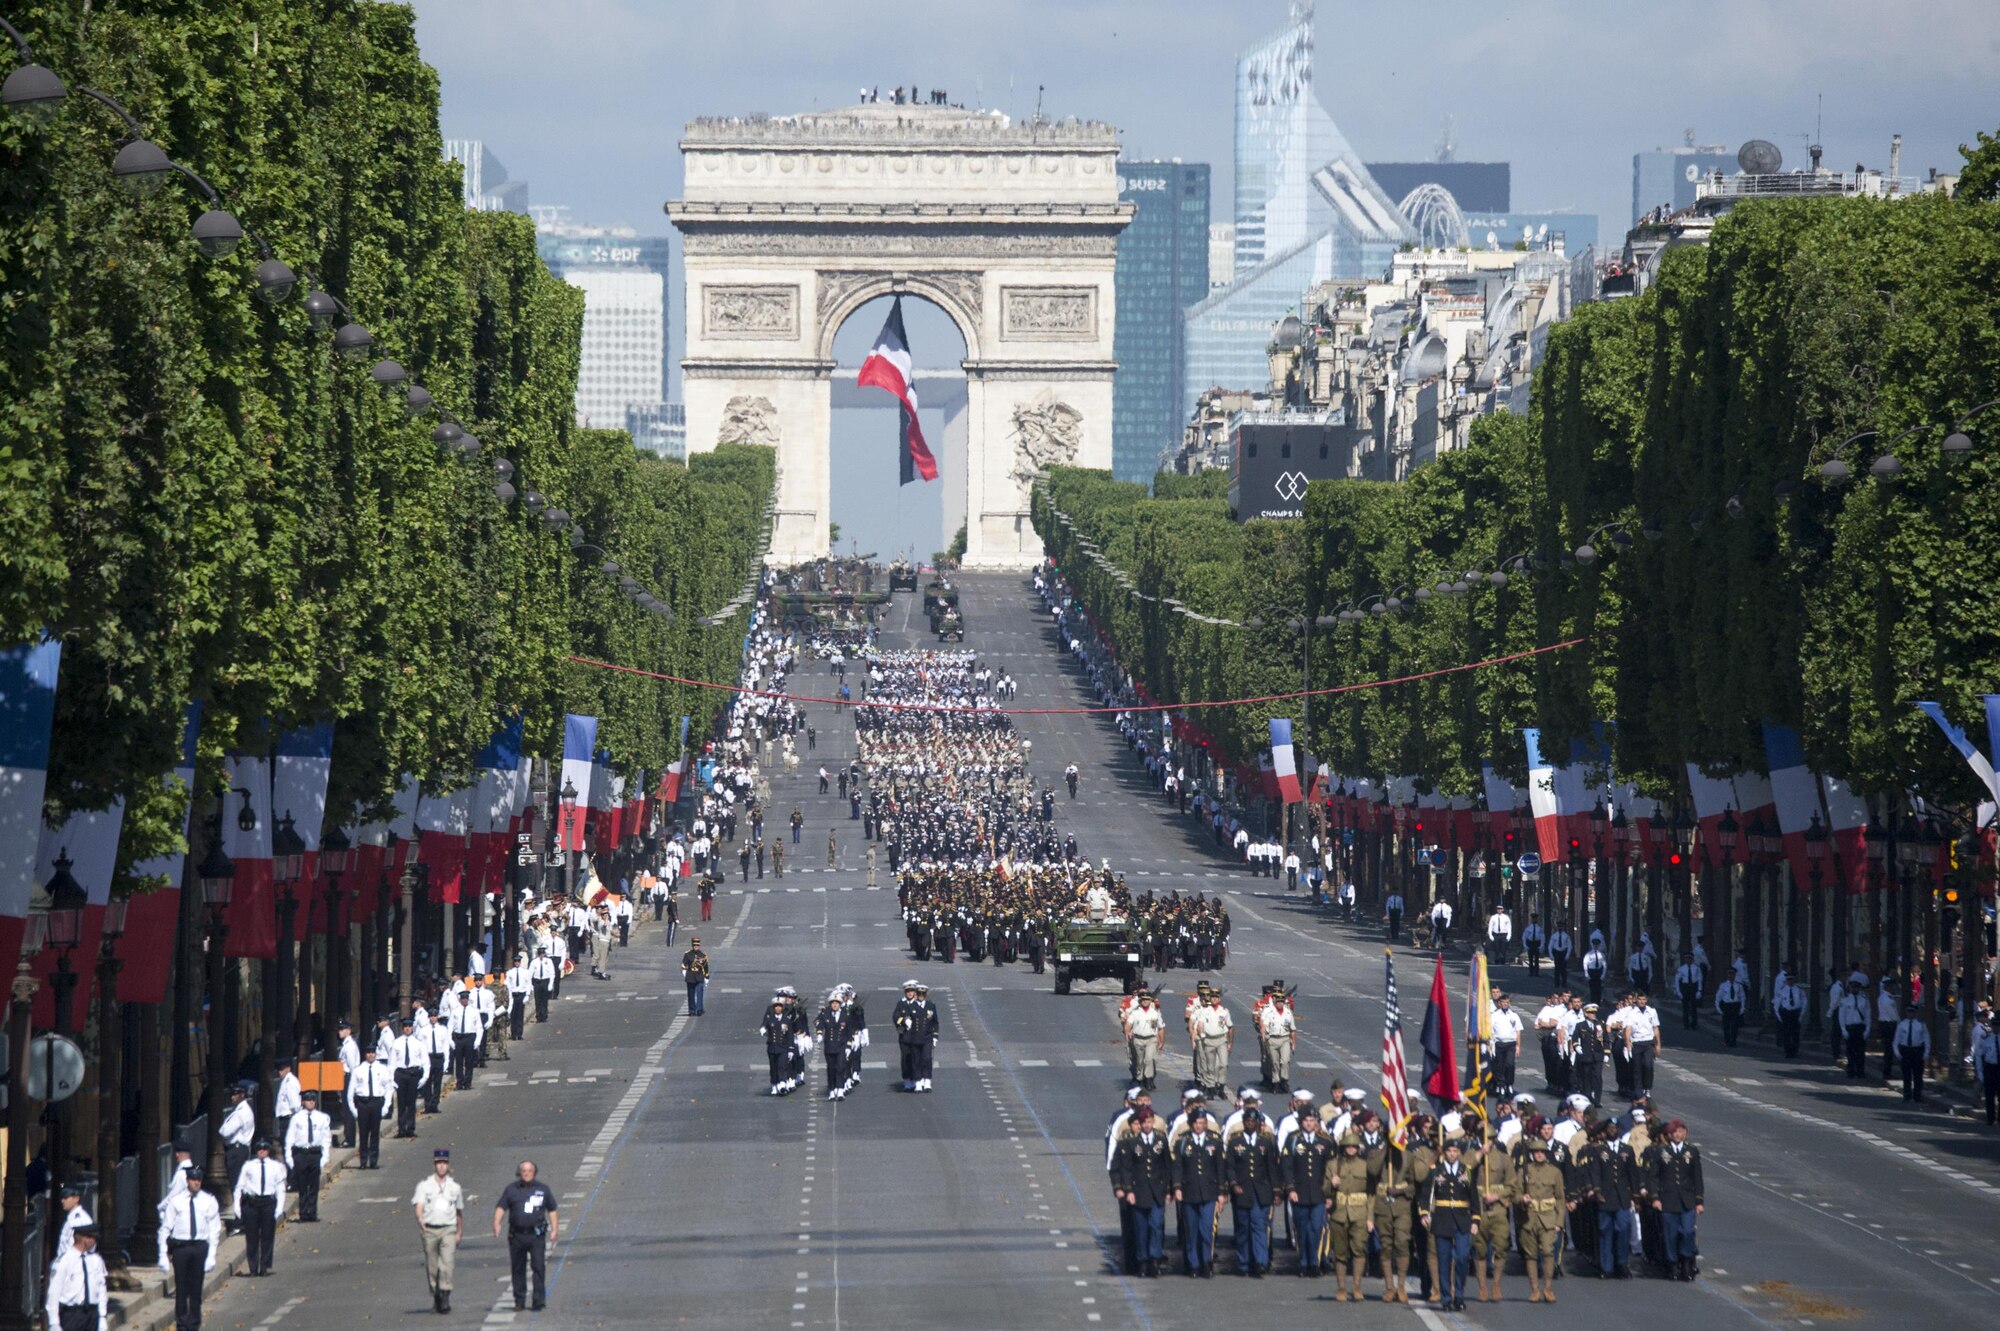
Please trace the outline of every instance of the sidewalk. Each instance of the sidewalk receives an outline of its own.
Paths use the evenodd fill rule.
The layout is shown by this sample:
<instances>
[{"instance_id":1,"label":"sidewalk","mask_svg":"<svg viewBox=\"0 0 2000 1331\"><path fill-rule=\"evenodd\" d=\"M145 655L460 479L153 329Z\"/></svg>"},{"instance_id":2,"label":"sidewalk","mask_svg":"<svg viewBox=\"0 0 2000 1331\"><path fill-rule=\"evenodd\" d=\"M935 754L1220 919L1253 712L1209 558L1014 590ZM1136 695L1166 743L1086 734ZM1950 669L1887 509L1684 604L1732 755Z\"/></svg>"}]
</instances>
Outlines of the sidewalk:
<instances>
[{"instance_id":1,"label":"sidewalk","mask_svg":"<svg viewBox=\"0 0 2000 1331\"><path fill-rule=\"evenodd\" d=\"M154 1265L131 1265L125 1273L139 1282L139 1290L111 1290L107 1325L143 1331L161 1331L175 1324L174 1299L167 1274ZM247 1271L247 1244L240 1233L225 1235L214 1268L204 1279L203 1300L205 1305L232 1278ZM332 1186L358 1161L358 1151L334 1145L321 1174L321 1201L323 1210ZM287 1191L279 1222L280 1235L296 1223L298 1200L296 1194ZM489 1069L512 1059L515 1048L527 1044L526 1033L535 1029L532 1019L525 1028L523 1041L509 1040L507 1059L489 1059ZM456 1087L447 1083L441 1095L441 1105L454 1097ZM225 1201L226 1214L230 1186L212 1190Z\"/></svg>"}]
</instances>

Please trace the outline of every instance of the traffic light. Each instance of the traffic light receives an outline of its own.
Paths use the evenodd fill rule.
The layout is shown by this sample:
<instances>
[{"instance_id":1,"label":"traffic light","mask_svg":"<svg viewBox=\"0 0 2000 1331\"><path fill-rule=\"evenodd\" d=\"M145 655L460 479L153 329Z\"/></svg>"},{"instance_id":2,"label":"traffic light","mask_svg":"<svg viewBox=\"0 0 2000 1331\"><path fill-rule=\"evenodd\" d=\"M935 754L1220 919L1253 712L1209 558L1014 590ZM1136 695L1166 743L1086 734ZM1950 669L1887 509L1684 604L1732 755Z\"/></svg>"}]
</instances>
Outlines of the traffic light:
<instances>
[{"instance_id":1,"label":"traffic light","mask_svg":"<svg viewBox=\"0 0 2000 1331\"><path fill-rule=\"evenodd\" d=\"M1568 839L1568 848L1572 856L1576 856L1580 854L1581 844L1580 838L1573 836Z\"/></svg>"},{"instance_id":2,"label":"traffic light","mask_svg":"<svg viewBox=\"0 0 2000 1331\"><path fill-rule=\"evenodd\" d=\"M1683 861L1683 857L1679 851L1674 851L1669 853L1668 858L1668 863L1674 867L1679 867Z\"/></svg>"},{"instance_id":3,"label":"traffic light","mask_svg":"<svg viewBox=\"0 0 2000 1331\"><path fill-rule=\"evenodd\" d=\"M1511 829L1505 832L1503 838L1503 844L1507 851L1511 854L1515 847L1517 842L1517 834Z\"/></svg>"}]
</instances>

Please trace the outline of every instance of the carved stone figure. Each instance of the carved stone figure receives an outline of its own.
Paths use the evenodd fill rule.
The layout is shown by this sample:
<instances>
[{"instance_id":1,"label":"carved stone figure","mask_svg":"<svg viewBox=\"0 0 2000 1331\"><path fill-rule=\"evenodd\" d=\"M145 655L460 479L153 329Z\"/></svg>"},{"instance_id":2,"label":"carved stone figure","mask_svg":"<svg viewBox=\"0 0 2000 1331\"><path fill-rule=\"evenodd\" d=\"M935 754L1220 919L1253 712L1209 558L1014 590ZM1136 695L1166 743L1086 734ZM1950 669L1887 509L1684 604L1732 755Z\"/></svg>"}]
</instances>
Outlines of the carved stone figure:
<instances>
[{"instance_id":1,"label":"carved stone figure","mask_svg":"<svg viewBox=\"0 0 2000 1331\"><path fill-rule=\"evenodd\" d=\"M1080 449L1082 413L1045 390L1035 398L1016 405L1012 415L1012 436L1015 448L1014 464L1009 476L1025 488L1049 466L1069 463Z\"/></svg>"},{"instance_id":2,"label":"carved stone figure","mask_svg":"<svg viewBox=\"0 0 2000 1331\"><path fill-rule=\"evenodd\" d=\"M762 336L793 337L797 331L797 287L738 287L706 287L707 303L706 330L710 336Z\"/></svg>"},{"instance_id":3,"label":"carved stone figure","mask_svg":"<svg viewBox=\"0 0 2000 1331\"><path fill-rule=\"evenodd\" d=\"M739 395L729 399L724 409L717 435L717 444L750 444L776 448L780 440L775 406L768 398Z\"/></svg>"},{"instance_id":4,"label":"carved stone figure","mask_svg":"<svg viewBox=\"0 0 2000 1331\"><path fill-rule=\"evenodd\" d=\"M1049 340L1087 339L1095 336L1094 290L1090 288L1006 288L1003 292L1006 336L1017 338Z\"/></svg>"}]
</instances>

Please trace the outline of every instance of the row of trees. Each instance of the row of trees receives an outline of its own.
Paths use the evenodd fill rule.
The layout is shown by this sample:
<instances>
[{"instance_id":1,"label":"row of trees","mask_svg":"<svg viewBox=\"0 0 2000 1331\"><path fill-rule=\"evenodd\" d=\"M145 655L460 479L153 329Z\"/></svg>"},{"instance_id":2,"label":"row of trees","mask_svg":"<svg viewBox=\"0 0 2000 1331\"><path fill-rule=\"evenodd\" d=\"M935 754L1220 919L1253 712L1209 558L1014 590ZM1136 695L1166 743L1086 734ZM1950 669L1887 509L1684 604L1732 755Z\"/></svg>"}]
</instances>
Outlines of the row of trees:
<instances>
[{"instance_id":1,"label":"row of trees","mask_svg":"<svg viewBox=\"0 0 2000 1331\"><path fill-rule=\"evenodd\" d=\"M1037 492L1036 527L1142 683L1164 702L1297 690L1296 633L1267 613L1262 627L1240 627L1272 601L1326 615L1394 596L1404 608L1314 629L1316 687L1402 676L1582 638L1581 644L1509 664L1315 701L1313 748L1338 772L1418 774L1444 794L1476 793L1482 760L1523 776L1522 726L1540 726L1553 752L1613 721L1618 775L1665 797L1684 791L1687 762L1722 773L1763 768L1762 721L1798 726L1810 765L1877 796L1914 791L1962 808L1980 796L1970 769L1911 704L1933 698L1968 722L2000 680L2000 554L1989 537L2000 518L2000 410L1964 424L1974 447L1948 456L1940 446L1961 420L2000 393L2000 209L1987 202L1932 197L1744 204L1718 225L1708 246L1668 252L1657 284L1638 299L1586 306L1552 330L1529 414L1479 420L1468 444L1402 483L1314 482L1302 523L1235 525L1210 478L1162 479L1155 497L1096 473L1055 470ZM1269 712L1298 713L1291 703L1210 711L1201 722L1240 758L1258 749ZM1819 466L1838 453L1860 480L1828 484ZM1885 450L1901 464L1896 481L1864 479Z\"/></svg>"},{"instance_id":2,"label":"row of trees","mask_svg":"<svg viewBox=\"0 0 2000 1331\"><path fill-rule=\"evenodd\" d=\"M504 717L523 714L529 752L559 755L564 711L599 713L602 740L622 766L661 768L680 714L705 720L721 695L574 666L575 654L697 678L729 678L742 626L699 622L742 584L757 555L774 465L768 450L726 449L686 467L638 454L626 436L572 425L583 297L546 272L527 218L464 211L457 165L442 159L436 74L418 56L411 10L355 1L229 0L194 7L151 0L111 7L28 0L7 13L73 91L53 121L0 120L0 640L13 645L48 633L64 644L46 817L126 799L120 869L165 851L180 838L181 798L164 790L190 702L201 704L204 774L231 748L262 749L281 728L331 718L337 723L328 821L383 808L400 772L457 785ZM303 281L338 295L375 336L369 359L338 358L299 305L255 300L256 249L206 260L187 235L199 200L177 185L140 199L116 185L108 166L126 130L78 91L88 84L122 100L166 153L211 180ZM672 621L637 609L595 568L601 559L494 494L488 459L511 460L515 486L573 514L588 540L672 608ZM436 448L430 427L370 384L372 355L394 357L486 445L477 464Z\"/></svg>"}]
</instances>

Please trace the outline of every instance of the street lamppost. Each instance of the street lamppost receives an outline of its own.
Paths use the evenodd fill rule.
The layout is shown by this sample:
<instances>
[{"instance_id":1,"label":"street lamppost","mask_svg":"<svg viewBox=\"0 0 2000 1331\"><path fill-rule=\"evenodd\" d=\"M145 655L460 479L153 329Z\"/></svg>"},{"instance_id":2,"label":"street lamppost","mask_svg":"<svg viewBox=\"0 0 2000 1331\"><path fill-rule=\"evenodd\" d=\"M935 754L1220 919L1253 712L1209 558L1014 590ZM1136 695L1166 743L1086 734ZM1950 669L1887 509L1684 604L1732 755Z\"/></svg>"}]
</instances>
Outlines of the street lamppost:
<instances>
[{"instance_id":1,"label":"street lamppost","mask_svg":"<svg viewBox=\"0 0 2000 1331\"><path fill-rule=\"evenodd\" d=\"M1817 812L1811 815L1810 825L1803 835L1812 898L1817 912L1824 912L1827 908L1820 901L1829 836ZM1819 931L1815 928L1808 944L1808 974L1815 977L1809 992L1820 989L1817 979L1821 972L1819 948ZM1818 1014L1824 1003L1824 994L1813 997L1813 1011ZM1818 1034L1821 1030L1816 1019L1809 1033ZM1823 1017L1828 1021L1834 1020L1832 1012L1825 1012Z\"/></svg>"},{"instance_id":2,"label":"street lamppost","mask_svg":"<svg viewBox=\"0 0 2000 1331\"><path fill-rule=\"evenodd\" d=\"M1726 806L1716 826L1717 869L1722 876L1722 908L1720 912L1709 911L1709 917L1721 921L1715 936L1710 938L1717 950L1714 955L1717 966L1733 961L1734 950L1737 946L1738 903L1734 867L1734 856L1741 832L1741 826L1731 807Z\"/></svg>"},{"instance_id":3,"label":"street lamppost","mask_svg":"<svg viewBox=\"0 0 2000 1331\"><path fill-rule=\"evenodd\" d=\"M1680 946L1687 949L1691 940L1694 914L1695 876L1691 857L1697 825L1687 804L1677 802L1673 825L1673 841L1682 871L1680 877L1677 911ZM1656 946L1664 947L1663 939L1655 938Z\"/></svg>"},{"instance_id":4,"label":"street lamppost","mask_svg":"<svg viewBox=\"0 0 2000 1331\"><path fill-rule=\"evenodd\" d=\"M95 1155L101 1207L115 1214L117 1164L122 1154L122 1007L117 996L121 963L116 951L126 927L129 899L120 897L107 901L102 918L100 954L97 977L99 1022L98 1095L98 1131ZM106 1260L117 1265L124 1264L115 1244L110 1246ZM142 1086L141 1097L149 1096L155 1088Z\"/></svg>"},{"instance_id":5,"label":"street lamppost","mask_svg":"<svg viewBox=\"0 0 2000 1331\"><path fill-rule=\"evenodd\" d=\"M327 880L324 907L325 964L323 969L321 1015L324 1022L323 1050L332 1055L339 1048L338 1025L346 1010L347 973L345 904L341 895L342 879L352 866L354 853L351 840L337 823L322 839L318 863Z\"/></svg>"},{"instance_id":6,"label":"street lamppost","mask_svg":"<svg viewBox=\"0 0 2000 1331\"><path fill-rule=\"evenodd\" d=\"M225 1084L226 1076L223 992L227 977L224 947L228 931L225 915L233 896L234 865L222 846L221 813L210 822L208 848L196 871L208 913L207 963L209 992L207 1024L207 1087L208 1153L210 1171L219 1181L226 1175L220 1129L227 1103Z\"/></svg>"},{"instance_id":7,"label":"street lamppost","mask_svg":"<svg viewBox=\"0 0 2000 1331\"><path fill-rule=\"evenodd\" d=\"M32 1002L39 983L32 971L32 958L40 949L44 919L32 913L24 923L24 938L12 986L9 1028L9 1085L21 1092L9 1095L6 1114L7 1138L4 1195L4 1244L0 1244L0 1325L11 1329L29 1326L23 1307L26 1271L25 1242L27 1206L26 1175L30 1126L28 1097L25 1093L29 1069Z\"/></svg>"},{"instance_id":8,"label":"street lamppost","mask_svg":"<svg viewBox=\"0 0 2000 1331\"><path fill-rule=\"evenodd\" d=\"M56 967L50 977L54 1001L53 1034L68 1031L71 1021L71 997L80 975L71 966L71 957L81 938L83 912L89 899L86 891L69 872L73 864L65 850L59 851L46 887L48 898L44 943L57 951ZM50 1093L45 1106L50 1174L48 1198L54 1205L57 1189L70 1175L69 1111L53 1094L55 1082L55 1041L45 1041L45 1086Z\"/></svg>"},{"instance_id":9,"label":"street lamppost","mask_svg":"<svg viewBox=\"0 0 2000 1331\"><path fill-rule=\"evenodd\" d=\"M274 1058L292 1054L294 985L295 981L294 926L299 903L295 892L302 874L306 848L289 810L279 818L272 836L273 876L278 888L277 910L279 937L273 992L266 993L263 1008L265 1014L261 1061L266 1081ZM260 1101L270 1092L260 1089Z\"/></svg>"},{"instance_id":10,"label":"street lamppost","mask_svg":"<svg viewBox=\"0 0 2000 1331\"><path fill-rule=\"evenodd\" d=\"M573 830L579 795L571 779L565 777L559 796L561 822L559 832L559 846L564 850L564 894L566 898L573 895L577 860L581 843L580 829ZM577 847L572 847L572 839Z\"/></svg>"}]
</instances>

